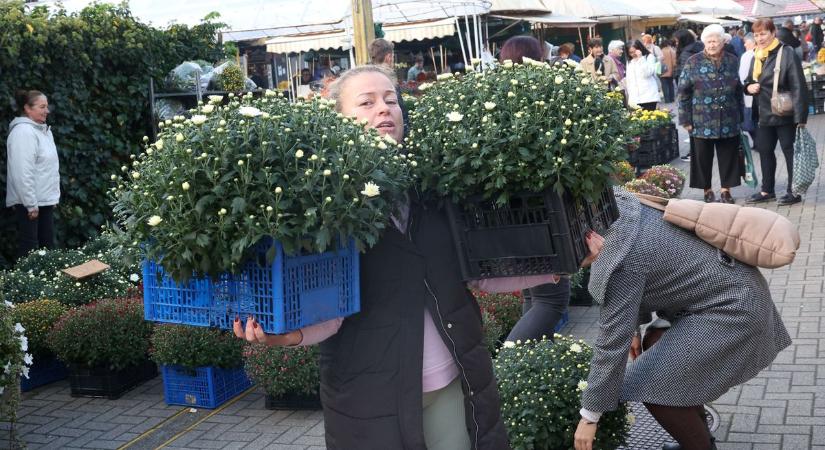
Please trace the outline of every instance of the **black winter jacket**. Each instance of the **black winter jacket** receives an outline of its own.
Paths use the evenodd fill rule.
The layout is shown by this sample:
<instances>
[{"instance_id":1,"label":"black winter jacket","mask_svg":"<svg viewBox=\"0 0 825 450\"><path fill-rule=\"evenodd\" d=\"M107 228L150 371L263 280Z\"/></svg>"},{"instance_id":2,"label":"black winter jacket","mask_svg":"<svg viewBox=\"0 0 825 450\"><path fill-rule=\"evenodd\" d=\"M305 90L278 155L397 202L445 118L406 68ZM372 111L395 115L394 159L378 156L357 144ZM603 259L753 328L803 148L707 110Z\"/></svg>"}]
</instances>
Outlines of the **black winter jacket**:
<instances>
[{"instance_id":1,"label":"black winter jacket","mask_svg":"<svg viewBox=\"0 0 825 450\"><path fill-rule=\"evenodd\" d=\"M680 75L683 67L689 58L695 54L700 53L704 50L704 44L700 41L696 41L688 45L683 48L679 49L678 57L678 65L676 73L678 75Z\"/></svg>"},{"instance_id":2,"label":"black winter jacket","mask_svg":"<svg viewBox=\"0 0 825 450\"><path fill-rule=\"evenodd\" d=\"M391 226L375 246L360 257L361 312L345 319L339 331L321 344L321 396L324 409L326 444L329 449L356 450L425 450L422 416L422 372L424 307L428 309L443 340L454 357L465 396L466 424L474 449L498 450L509 449L507 434L500 416L500 402L490 356L483 342L481 315L478 305L462 280L452 237L445 212L432 204L425 205L414 200L411 206L410 221L406 236Z\"/></svg>"},{"instance_id":3,"label":"black winter jacket","mask_svg":"<svg viewBox=\"0 0 825 450\"><path fill-rule=\"evenodd\" d=\"M823 33L822 26L815 23L811 25L810 31L812 38L813 44L817 47L821 47L823 43Z\"/></svg>"},{"instance_id":4,"label":"black winter jacket","mask_svg":"<svg viewBox=\"0 0 825 450\"><path fill-rule=\"evenodd\" d=\"M792 31L784 27L778 27L776 33L776 37L779 41L785 45L791 46L794 49L800 46L801 44L800 40L795 36Z\"/></svg>"},{"instance_id":5,"label":"black winter jacket","mask_svg":"<svg viewBox=\"0 0 825 450\"><path fill-rule=\"evenodd\" d=\"M751 62L747 78L744 83L746 95L753 95L748 92L748 86L758 82L760 86L760 92L754 97L753 118L761 126L778 126L807 123L809 103L809 94L801 63L797 57L795 51L789 46L781 45L776 49L771 51L763 64L763 68L758 80L753 80L753 71L755 60ZM779 92L790 92L793 98L794 110L793 115L783 116L774 115L771 110L771 99L773 87L774 68L776 64L777 57L779 50L783 51L778 87Z\"/></svg>"}]
</instances>

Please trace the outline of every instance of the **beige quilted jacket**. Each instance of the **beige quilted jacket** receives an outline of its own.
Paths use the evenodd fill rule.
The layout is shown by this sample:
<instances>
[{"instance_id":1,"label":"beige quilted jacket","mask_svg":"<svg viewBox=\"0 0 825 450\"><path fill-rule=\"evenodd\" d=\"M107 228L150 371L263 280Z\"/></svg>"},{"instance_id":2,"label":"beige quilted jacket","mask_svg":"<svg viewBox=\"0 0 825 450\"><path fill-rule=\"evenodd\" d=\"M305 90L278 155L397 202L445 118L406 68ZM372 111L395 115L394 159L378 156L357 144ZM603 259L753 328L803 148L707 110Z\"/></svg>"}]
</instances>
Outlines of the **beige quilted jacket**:
<instances>
[{"instance_id":1,"label":"beige quilted jacket","mask_svg":"<svg viewBox=\"0 0 825 450\"><path fill-rule=\"evenodd\" d=\"M800 238L797 229L787 218L772 211L760 208L720 203L706 203L694 200L680 199L672 199L665 205L653 197L639 196L642 203L663 211L665 220L675 225L695 232L697 236L741 262L764 268L778 268L789 264L793 261L800 244Z\"/></svg>"}]
</instances>

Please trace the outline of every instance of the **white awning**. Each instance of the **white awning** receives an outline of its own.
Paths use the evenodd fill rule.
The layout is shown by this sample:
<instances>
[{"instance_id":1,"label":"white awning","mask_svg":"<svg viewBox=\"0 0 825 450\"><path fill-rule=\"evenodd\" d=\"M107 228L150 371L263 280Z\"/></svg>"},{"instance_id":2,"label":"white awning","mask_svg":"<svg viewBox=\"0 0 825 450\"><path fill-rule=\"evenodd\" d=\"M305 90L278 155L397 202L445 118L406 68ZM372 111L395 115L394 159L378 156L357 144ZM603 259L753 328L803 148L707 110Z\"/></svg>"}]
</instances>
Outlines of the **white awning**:
<instances>
[{"instance_id":1,"label":"white awning","mask_svg":"<svg viewBox=\"0 0 825 450\"><path fill-rule=\"evenodd\" d=\"M274 53L290 53L304 52L312 50L339 49L350 49L352 39L348 32L342 30L340 31L276 37L267 41L267 51ZM384 25L385 39L393 42L400 42L437 38L454 35L456 31L454 19L444 19L440 20L394 25Z\"/></svg>"},{"instance_id":2,"label":"white awning","mask_svg":"<svg viewBox=\"0 0 825 450\"><path fill-rule=\"evenodd\" d=\"M579 17L558 15L548 13L539 15L491 14L491 17L501 18L511 20L521 20L533 23L540 23L552 25L561 28L585 28L597 25L598 21Z\"/></svg>"},{"instance_id":3,"label":"white awning","mask_svg":"<svg viewBox=\"0 0 825 450\"><path fill-rule=\"evenodd\" d=\"M699 14L687 14L680 17L678 21L686 21L698 23L703 24L717 24L721 25L725 27L737 26L741 26L742 22L738 20L733 20L718 18L711 15Z\"/></svg>"},{"instance_id":4,"label":"white awning","mask_svg":"<svg viewBox=\"0 0 825 450\"><path fill-rule=\"evenodd\" d=\"M679 9L682 14L688 15L699 14L717 17L722 17L740 15L745 14L744 7L733 0L673 0L673 4Z\"/></svg>"}]
</instances>

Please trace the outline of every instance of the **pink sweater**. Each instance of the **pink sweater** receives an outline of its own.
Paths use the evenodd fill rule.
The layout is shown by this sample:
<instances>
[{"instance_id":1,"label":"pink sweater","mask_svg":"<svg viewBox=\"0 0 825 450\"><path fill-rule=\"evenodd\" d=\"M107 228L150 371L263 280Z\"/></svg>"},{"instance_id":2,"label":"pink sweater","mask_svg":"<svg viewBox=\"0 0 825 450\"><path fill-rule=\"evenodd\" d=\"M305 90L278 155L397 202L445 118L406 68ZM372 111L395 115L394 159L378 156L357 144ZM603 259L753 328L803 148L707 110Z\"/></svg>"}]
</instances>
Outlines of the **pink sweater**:
<instances>
[{"instance_id":1,"label":"pink sweater","mask_svg":"<svg viewBox=\"0 0 825 450\"><path fill-rule=\"evenodd\" d=\"M424 308L423 364L422 377L422 392L429 392L438 390L446 386L458 376L459 372L451 353L438 332L435 322L428 309ZM558 282L558 276L553 274L521 277L500 278L480 280L469 283L469 287L493 293L512 292L533 287L538 285ZM299 345L305 346L319 343L337 333L344 319L338 318L300 329L304 337Z\"/></svg>"}]
</instances>

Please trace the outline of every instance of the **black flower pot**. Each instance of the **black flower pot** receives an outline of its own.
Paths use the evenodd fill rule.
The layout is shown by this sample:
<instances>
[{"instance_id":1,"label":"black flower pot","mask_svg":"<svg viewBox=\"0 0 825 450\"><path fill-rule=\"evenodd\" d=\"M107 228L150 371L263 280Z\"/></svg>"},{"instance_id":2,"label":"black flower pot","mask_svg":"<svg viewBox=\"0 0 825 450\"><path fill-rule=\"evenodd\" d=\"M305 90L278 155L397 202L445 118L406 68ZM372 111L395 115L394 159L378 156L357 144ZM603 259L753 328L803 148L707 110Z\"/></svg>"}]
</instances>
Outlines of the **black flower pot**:
<instances>
[{"instance_id":1,"label":"black flower pot","mask_svg":"<svg viewBox=\"0 0 825 450\"><path fill-rule=\"evenodd\" d=\"M265 408L269 410L319 410L322 408L319 394L308 395L302 394L287 393L277 397L267 394L265 397Z\"/></svg>"},{"instance_id":2,"label":"black flower pot","mask_svg":"<svg viewBox=\"0 0 825 450\"><path fill-rule=\"evenodd\" d=\"M103 397L109 399L116 399L126 392L140 384L157 376L157 366L148 359L138 364L121 370L113 370L102 367L92 368L81 366L69 366L69 377L72 397Z\"/></svg>"}]
</instances>

